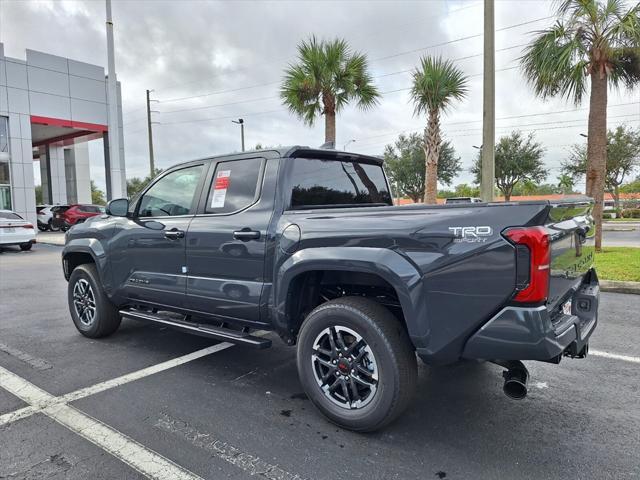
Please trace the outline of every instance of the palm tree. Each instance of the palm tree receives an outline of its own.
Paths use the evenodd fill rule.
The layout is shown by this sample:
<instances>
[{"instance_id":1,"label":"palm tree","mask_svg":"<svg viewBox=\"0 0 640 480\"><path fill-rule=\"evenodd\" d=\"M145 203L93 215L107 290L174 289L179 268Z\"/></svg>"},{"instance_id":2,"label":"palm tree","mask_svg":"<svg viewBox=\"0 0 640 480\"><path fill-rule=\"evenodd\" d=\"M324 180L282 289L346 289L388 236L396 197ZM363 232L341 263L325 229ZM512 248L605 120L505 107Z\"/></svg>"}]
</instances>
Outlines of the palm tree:
<instances>
[{"instance_id":1,"label":"palm tree","mask_svg":"<svg viewBox=\"0 0 640 480\"><path fill-rule=\"evenodd\" d=\"M602 233L601 229L606 167L607 103L607 89L609 85L616 87L622 85L631 88L640 81L640 3L625 11L625 2L621 0L607 0L606 4L595 0L562 0L558 5L556 23L548 29L540 31L526 50L520 61L526 77L538 95L543 98L560 95L572 100L576 105L580 104L586 95L588 82L591 87L589 102L588 133L588 162L586 180L586 193L595 199L594 214L596 221L596 249L601 250Z\"/></svg>"},{"instance_id":2,"label":"palm tree","mask_svg":"<svg viewBox=\"0 0 640 480\"><path fill-rule=\"evenodd\" d=\"M461 100L466 96L467 88L467 79L463 74L451 61L432 57L426 56L421 58L421 64L413 71L413 82L410 94L415 107L415 115L425 114L428 116L428 122L424 132L423 147L425 154L425 182L424 203L436 204L437 188L437 169L442 139L440 129L440 115L448 110L454 100Z\"/></svg>"},{"instance_id":3,"label":"palm tree","mask_svg":"<svg viewBox=\"0 0 640 480\"><path fill-rule=\"evenodd\" d=\"M308 125L312 126L318 116L325 115L325 142L332 142L335 146L336 134L335 115L353 100L360 109L366 110L377 104L380 94L372 82L372 78L369 73L366 55L352 51L345 40L320 41L313 36L307 41L303 41L298 47L298 63L289 66L285 72L280 94L284 104Z\"/></svg>"}]
</instances>

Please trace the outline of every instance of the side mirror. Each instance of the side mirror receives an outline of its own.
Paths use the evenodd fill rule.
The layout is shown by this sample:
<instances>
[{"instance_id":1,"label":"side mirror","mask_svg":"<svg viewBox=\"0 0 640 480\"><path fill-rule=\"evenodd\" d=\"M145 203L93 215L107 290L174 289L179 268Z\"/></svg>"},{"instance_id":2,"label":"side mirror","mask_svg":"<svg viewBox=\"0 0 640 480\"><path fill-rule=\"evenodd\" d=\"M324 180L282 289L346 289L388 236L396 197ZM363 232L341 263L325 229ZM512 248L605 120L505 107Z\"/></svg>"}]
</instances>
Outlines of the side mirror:
<instances>
[{"instance_id":1,"label":"side mirror","mask_svg":"<svg viewBox=\"0 0 640 480\"><path fill-rule=\"evenodd\" d=\"M109 201L106 207L106 214L114 216L126 217L128 213L129 205L129 200L126 198L120 198Z\"/></svg>"}]
</instances>

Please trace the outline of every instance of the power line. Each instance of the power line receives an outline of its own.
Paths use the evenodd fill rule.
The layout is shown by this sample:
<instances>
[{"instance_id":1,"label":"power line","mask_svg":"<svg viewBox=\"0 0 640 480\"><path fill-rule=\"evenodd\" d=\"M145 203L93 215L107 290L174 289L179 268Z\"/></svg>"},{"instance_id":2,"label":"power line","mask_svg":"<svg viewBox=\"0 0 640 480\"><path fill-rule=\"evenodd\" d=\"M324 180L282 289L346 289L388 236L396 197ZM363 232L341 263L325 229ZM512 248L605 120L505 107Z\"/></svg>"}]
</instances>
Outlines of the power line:
<instances>
[{"instance_id":1,"label":"power line","mask_svg":"<svg viewBox=\"0 0 640 480\"><path fill-rule=\"evenodd\" d=\"M169 90L179 86L183 86L207 81L209 79L201 79L188 82L174 84L160 88L163 90ZM430 18L435 18L439 15L429 15L418 20L392 27L389 29L394 29L417 23L421 23ZM472 8L480 7L483 3L479 2L474 4L469 5L449 11L448 15ZM263 62L258 65L271 65L275 62L285 62L289 60L289 58L280 57L279 59ZM249 70L257 65L255 64L250 67L246 67L237 69L230 73L234 73ZM376 35L380 32L372 32L364 35L364 37ZM363 37L363 34L350 37L353 38Z\"/></svg>"},{"instance_id":2,"label":"power line","mask_svg":"<svg viewBox=\"0 0 640 480\"><path fill-rule=\"evenodd\" d=\"M540 131L544 130L583 127L588 125L583 121L573 125L559 125L555 126L555 124L579 122L578 118L573 120L550 122L544 122L529 124L511 125L499 126L495 129L506 131L514 129L521 129L518 127L526 126L549 125L548 127L540 128L527 128L520 130L525 132L532 131ZM480 136L481 132L466 134L470 130L456 130L458 131L445 132L445 137L451 137L455 138L475 136ZM380 141L371 143L359 144L359 148L367 148L382 145L389 144L391 141ZM632 117L637 115L631 114L632 115L609 116L608 119ZM632 122L640 122L640 118L637 120L630 120L613 122L617 124L622 124ZM415 130L411 132L408 129L395 134L403 133L418 133ZM460 132L465 133L465 134L460 134Z\"/></svg>"},{"instance_id":3,"label":"power line","mask_svg":"<svg viewBox=\"0 0 640 480\"><path fill-rule=\"evenodd\" d=\"M501 120L521 118L545 115L557 114L564 113L588 110L588 106L583 108L563 110L556 111L535 113L531 114L515 115L496 118L496 120ZM400 131L395 131L373 136L357 138L358 142L375 138L380 138L386 136L396 135L410 130L410 127ZM482 120L474 120L470 121L446 123L443 123L442 126L448 126L482 122ZM633 105L640 105L640 102L629 102L623 103L609 105L608 107L615 107Z\"/></svg>"},{"instance_id":4,"label":"power line","mask_svg":"<svg viewBox=\"0 0 640 480\"><path fill-rule=\"evenodd\" d=\"M448 41L394 54L382 57L375 58L371 60L372 62L384 60L422 51L447 45L474 38L481 37L483 33L457 38ZM166 103L204 97L254 88L271 85L278 83L280 81L273 81L249 86L211 92L203 94L172 98L165 100L159 100L163 103ZM506 26L495 31L504 31L548 19L553 17L549 16L535 19L528 21ZM503 51L528 45L524 44L500 49L495 51ZM477 54L453 60L463 60L468 58L472 58L476 56L482 56L482 54ZM184 83L183 85L195 83L199 81ZM391 74L401 73L405 73L406 71L400 72L392 72ZM173 86L179 86L177 84ZM385 76L390 74L385 74Z\"/></svg>"}]
</instances>

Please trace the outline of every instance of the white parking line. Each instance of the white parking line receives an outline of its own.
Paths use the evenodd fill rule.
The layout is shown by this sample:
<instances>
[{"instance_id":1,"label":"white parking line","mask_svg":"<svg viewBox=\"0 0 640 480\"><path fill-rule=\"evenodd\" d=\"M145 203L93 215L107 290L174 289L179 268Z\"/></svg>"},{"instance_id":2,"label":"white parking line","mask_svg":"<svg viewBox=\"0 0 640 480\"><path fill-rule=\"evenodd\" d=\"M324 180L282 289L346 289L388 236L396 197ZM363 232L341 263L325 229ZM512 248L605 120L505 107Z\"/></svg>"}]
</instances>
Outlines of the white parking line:
<instances>
[{"instance_id":1,"label":"white parking line","mask_svg":"<svg viewBox=\"0 0 640 480\"><path fill-rule=\"evenodd\" d=\"M80 436L101 448L147 477L156 480L202 480L199 476L135 441L124 434L64 403L57 402L55 397L20 377L0 366L0 386L19 398L35 407L44 407L33 410L41 412Z\"/></svg>"},{"instance_id":2,"label":"white parking line","mask_svg":"<svg viewBox=\"0 0 640 480\"><path fill-rule=\"evenodd\" d=\"M611 353L603 351L595 350L589 350L589 355L600 356L598 357L606 358L623 361L634 363L640 363L640 357L623 355Z\"/></svg>"},{"instance_id":3,"label":"white parking line","mask_svg":"<svg viewBox=\"0 0 640 480\"><path fill-rule=\"evenodd\" d=\"M169 369L220 351L224 350L233 346L233 343L223 342L162 363L145 368L98 384L77 390L64 395L60 398L63 402L67 403L131 382Z\"/></svg>"}]
</instances>

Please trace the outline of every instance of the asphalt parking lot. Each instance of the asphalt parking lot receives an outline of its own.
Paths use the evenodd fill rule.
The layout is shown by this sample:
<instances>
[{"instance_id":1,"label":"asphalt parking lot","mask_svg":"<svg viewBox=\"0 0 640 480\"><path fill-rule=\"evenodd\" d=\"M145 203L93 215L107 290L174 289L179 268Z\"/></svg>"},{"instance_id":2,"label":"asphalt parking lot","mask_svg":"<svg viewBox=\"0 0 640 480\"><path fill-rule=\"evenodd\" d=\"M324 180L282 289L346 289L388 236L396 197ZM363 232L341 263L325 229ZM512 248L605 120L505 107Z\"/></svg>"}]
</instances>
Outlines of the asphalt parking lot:
<instances>
[{"instance_id":1,"label":"asphalt parking lot","mask_svg":"<svg viewBox=\"0 0 640 480\"><path fill-rule=\"evenodd\" d=\"M412 407L396 422L379 433L363 435L341 430L324 420L303 395L296 375L295 350L274 339L274 348L261 351L215 343L164 328L125 321L117 334L95 342L78 335L68 315L65 284L60 267L60 246L36 245L31 253L9 248L0 254L0 479L83 478L193 478L344 479L493 479L497 478L564 479L623 479L640 477L640 295L602 294L599 327L591 339L592 355L583 360L564 360L558 365L527 362L531 373L530 394L523 402L510 400L502 394L501 368L488 363L435 368L420 366L418 391Z\"/></svg>"}]
</instances>

